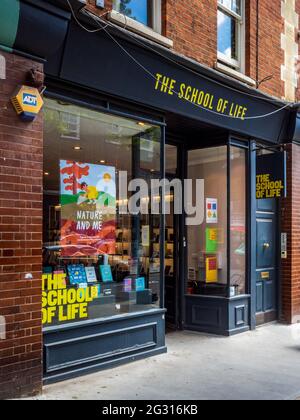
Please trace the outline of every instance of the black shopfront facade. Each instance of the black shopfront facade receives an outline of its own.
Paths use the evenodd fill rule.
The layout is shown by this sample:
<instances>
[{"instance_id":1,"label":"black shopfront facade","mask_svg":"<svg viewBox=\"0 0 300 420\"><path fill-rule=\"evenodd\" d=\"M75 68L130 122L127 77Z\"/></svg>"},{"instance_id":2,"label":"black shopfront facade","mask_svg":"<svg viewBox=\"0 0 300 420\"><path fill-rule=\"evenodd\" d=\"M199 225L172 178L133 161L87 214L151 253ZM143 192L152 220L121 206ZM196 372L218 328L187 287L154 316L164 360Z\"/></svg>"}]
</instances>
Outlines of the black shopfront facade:
<instances>
[{"instance_id":1,"label":"black shopfront facade","mask_svg":"<svg viewBox=\"0 0 300 420\"><path fill-rule=\"evenodd\" d=\"M190 61L111 26L95 34L84 31L74 20L69 12L55 7L34 7L28 2L23 10L24 15L46 18L57 43L54 49L44 27L39 33L41 39L47 40L49 55L27 51L46 58L44 181L44 276L66 273L66 290L79 289L78 299L82 296L82 283L87 282L94 293L81 317L62 309L61 318L44 316L44 364L45 384L166 352L165 334L168 329L183 329L230 336L256 328L258 313L278 317L280 289L278 259L279 233L272 236L272 232L278 232L276 203L272 200L256 202L256 158L258 145L277 146L290 138L288 130L294 114L285 105ZM66 195L61 199L62 182L79 198L86 197L85 207L94 205L95 181L103 184L108 195L112 167L117 180L121 171L126 171L131 179L142 178L149 185L154 178L173 180L191 179L194 186L199 179L204 181L194 193L200 192L203 204L196 224L187 224L188 214L176 214L174 207L174 187L159 199L160 208L168 202L171 210L169 215L120 215L121 198L116 197L115 252L110 249L91 259L88 250L76 257L69 241L65 242L67 251L62 255L61 206L74 206ZM44 290L44 308L60 304L50 300L46 283ZM90 28L93 23L88 17L79 15L82 23ZM91 185L87 185L85 171L88 163ZM265 275L265 257L268 261L269 277ZM22 36L22 46L25 50L26 36ZM269 115L264 118L250 119L261 115ZM100 172L92 178L93 170ZM62 297L61 306L67 303ZM67 226L64 233L70 234ZM77 178L74 192L75 173Z\"/></svg>"}]
</instances>

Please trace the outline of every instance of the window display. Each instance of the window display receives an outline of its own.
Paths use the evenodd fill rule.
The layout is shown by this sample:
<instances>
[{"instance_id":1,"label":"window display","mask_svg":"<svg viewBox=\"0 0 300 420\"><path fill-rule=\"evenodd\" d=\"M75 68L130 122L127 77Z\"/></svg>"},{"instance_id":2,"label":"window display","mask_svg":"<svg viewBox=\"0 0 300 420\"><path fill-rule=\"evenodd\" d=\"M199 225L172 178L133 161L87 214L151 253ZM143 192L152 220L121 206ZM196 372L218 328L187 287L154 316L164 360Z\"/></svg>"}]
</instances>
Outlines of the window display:
<instances>
[{"instance_id":1,"label":"window display","mask_svg":"<svg viewBox=\"0 0 300 420\"><path fill-rule=\"evenodd\" d=\"M189 277L187 285L187 290L188 294L227 296L227 146L214 147L216 148L191 150L188 154L188 178L193 180L195 185L195 179L203 179L204 183L205 197L204 196L205 216L202 225L188 226L188 261Z\"/></svg>"},{"instance_id":2,"label":"window display","mask_svg":"<svg viewBox=\"0 0 300 420\"><path fill-rule=\"evenodd\" d=\"M247 149L230 145L190 151L188 155L188 177L193 180L203 179L205 193L204 202L205 210L203 224L188 227L188 272L187 293L195 295L206 295L228 297L246 294L246 192L247 188L246 181L246 163ZM228 208L228 195L230 195L230 207ZM229 264L227 256L229 252L230 257ZM230 179L228 168L230 164ZM231 186L228 192L228 182ZM230 219L230 227L227 225Z\"/></svg>"},{"instance_id":3,"label":"window display","mask_svg":"<svg viewBox=\"0 0 300 420\"><path fill-rule=\"evenodd\" d=\"M142 214L132 214L122 211L128 202L132 193L128 193L128 198L119 197L119 175L126 172L128 181L139 177L150 183L154 174L161 176L160 169L161 129L145 123L113 116L90 110L63 102L47 99L45 109L44 168L44 217L43 280L43 324L49 326L90 319L96 319L157 308L160 304L160 286L161 270L160 247L160 215ZM71 135L70 120L74 126L72 130L76 135ZM146 203L150 202L149 197L143 197Z\"/></svg>"}]
</instances>

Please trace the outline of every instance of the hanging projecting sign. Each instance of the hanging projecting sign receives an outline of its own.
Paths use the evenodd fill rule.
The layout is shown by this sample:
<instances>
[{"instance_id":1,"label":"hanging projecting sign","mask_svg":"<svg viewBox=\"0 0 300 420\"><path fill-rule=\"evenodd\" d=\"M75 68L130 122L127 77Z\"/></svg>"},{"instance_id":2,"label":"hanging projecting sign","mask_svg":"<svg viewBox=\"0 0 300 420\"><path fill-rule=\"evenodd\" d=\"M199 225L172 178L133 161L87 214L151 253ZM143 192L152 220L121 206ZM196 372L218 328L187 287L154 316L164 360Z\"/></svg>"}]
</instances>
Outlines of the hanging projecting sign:
<instances>
[{"instance_id":1,"label":"hanging projecting sign","mask_svg":"<svg viewBox=\"0 0 300 420\"><path fill-rule=\"evenodd\" d=\"M60 162L61 188L61 253L62 257L73 257L96 256L102 254L115 254L116 232L116 172L114 167L106 166L62 160Z\"/></svg>"},{"instance_id":2,"label":"hanging projecting sign","mask_svg":"<svg viewBox=\"0 0 300 420\"><path fill-rule=\"evenodd\" d=\"M286 195L286 152L275 152L275 153L259 156L257 158L257 165L256 188L256 198L260 200L261 199L269 199L285 197Z\"/></svg>"}]
</instances>

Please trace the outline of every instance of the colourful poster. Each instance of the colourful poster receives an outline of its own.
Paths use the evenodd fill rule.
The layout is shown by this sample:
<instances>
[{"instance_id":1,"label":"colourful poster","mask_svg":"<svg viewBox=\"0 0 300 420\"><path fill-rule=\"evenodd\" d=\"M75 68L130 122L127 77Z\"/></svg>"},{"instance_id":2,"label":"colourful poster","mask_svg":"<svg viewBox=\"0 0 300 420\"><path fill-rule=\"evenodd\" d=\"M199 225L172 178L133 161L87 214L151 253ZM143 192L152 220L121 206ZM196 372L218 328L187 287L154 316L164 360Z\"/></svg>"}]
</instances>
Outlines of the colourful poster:
<instances>
[{"instance_id":1,"label":"colourful poster","mask_svg":"<svg viewBox=\"0 0 300 420\"><path fill-rule=\"evenodd\" d=\"M218 222L218 200L216 199L207 198L206 201L206 223L209 224L217 224Z\"/></svg>"},{"instance_id":2,"label":"colourful poster","mask_svg":"<svg viewBox=\"0 0 300 420\"><path fill-rule=\"evenodd\" d=\"M62 257L71 257L94 256L102 254L114 254L116 241L116 171L114 167L69 161L61 160L60 165L61 193L61 253Z\"/></svg>"},{"instance_id":3,"label":"colourful poster","mask_svg":"<svg viewBox=\"0 0 300 420\"><path fill-rule=\"evenodd\" d=\"M216 283L218 280L218 265L217 258L215 257L209 257L207 258L206 259L206 282L209 283Z\"/></svg>"},{"instance_id":4,"label":"colourful poster","mask_svg":"<svg viewBox=\"0 0 300 420\"><path fill-rule=\"evenodd\" d=\"M206 231L206 253L213 253L217 252L218 248L218 230L213 228L207 228Z\"/></svg>"}]
</instances>

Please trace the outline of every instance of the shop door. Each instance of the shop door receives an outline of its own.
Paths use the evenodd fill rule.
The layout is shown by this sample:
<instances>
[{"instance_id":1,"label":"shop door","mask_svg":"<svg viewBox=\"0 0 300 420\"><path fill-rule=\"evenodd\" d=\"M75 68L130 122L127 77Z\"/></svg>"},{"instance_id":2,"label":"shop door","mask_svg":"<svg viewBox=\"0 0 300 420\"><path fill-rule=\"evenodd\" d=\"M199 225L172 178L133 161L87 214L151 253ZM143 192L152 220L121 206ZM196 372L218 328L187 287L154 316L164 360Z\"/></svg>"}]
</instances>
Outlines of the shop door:
<instances>
[{"instance_id":1,"label":"shop door","mask_svg":"<svg viewBox=\"0 0 300 420\"><path fill-rule=\"evenodd\" d=\"M257 325L259 325L276 320L278 311L277 302L278 276L278 243L277 234L278 230L277 225L277 204L275 200L257 200L257 215L256 219L257 227L257 258L256 281L256 311Z\"/></svg>"}]
</instances>

